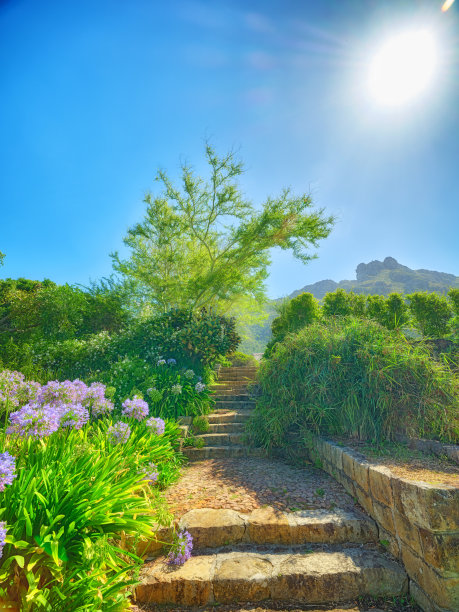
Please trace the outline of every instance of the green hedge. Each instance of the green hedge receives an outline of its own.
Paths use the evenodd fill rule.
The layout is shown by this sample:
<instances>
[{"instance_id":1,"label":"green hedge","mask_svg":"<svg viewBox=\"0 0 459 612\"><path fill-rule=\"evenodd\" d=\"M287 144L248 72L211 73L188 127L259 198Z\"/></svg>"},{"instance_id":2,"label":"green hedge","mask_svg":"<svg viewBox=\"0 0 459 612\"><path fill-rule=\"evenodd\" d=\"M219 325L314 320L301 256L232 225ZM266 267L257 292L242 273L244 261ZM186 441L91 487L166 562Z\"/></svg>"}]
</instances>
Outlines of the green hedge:
<instances>
[{"instance_id":1,"label":"green hedge","mask_svg":"<svg viewBox=\"0 0 459 612\"><path fill-rule=\"evenodd\" d=\"M459 389L457 377L446 367L431 359L428 349L421 343L411 344L398 331L389 331L373 321L349 317L334 317L325 322L313 322L298 333L289 335L275 347L270 357L262 361L258 378L262 394L257 406L254 418L249 426L252 438L259 444L267 446L288 444L288 432L293 428L329 434L338 434L373 440L390 439L396 431L404 430L411 435L431 437L449 441L459 441Z\"/></svg>"}]
</instances>

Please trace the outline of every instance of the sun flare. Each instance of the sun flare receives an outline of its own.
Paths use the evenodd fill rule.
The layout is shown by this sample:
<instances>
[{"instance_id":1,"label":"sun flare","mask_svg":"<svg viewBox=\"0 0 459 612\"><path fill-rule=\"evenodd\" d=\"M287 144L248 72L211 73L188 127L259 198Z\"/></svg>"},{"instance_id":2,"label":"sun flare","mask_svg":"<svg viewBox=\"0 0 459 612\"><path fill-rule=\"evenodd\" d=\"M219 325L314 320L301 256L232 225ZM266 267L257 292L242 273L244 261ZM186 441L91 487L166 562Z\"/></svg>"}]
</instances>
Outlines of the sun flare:
<instances>
[{"instance_id":1,"label":"sun flare","mask_svg":"<svg viewBox=\"0 0 459 612\"><path fill-rule=\"evenodd\" d=\"M395 106L403 105L413 99L426 90L433 78L437 62L437 55L435 41L431 33L426 30L418 30L400 34L387 41L371 61L369 83L372 96L379 103L384 105Z\"/></svg>"}]
</instances>

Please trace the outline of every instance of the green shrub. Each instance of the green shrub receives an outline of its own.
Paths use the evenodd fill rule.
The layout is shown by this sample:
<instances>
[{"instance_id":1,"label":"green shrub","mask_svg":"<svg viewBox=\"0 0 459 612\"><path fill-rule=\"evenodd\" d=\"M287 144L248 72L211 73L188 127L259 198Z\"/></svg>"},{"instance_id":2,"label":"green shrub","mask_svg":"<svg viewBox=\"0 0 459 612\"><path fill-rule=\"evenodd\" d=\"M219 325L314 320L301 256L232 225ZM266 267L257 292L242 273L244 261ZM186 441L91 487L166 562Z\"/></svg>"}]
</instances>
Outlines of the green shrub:
<instances>
[{"instance_id":1,"label":"green shrub","mask_svg":"<svg viewBox=\"0 0 459 612\"><path fill-rule=\"evenodd\" d=\"M249 355L239 351L231 354L227 357L230 366L238 367L241 366L252 366L257 367L259 362L257 360L253 355Z\"/></svg>"},{"instance_id":2,"label":"green shrub","mask_svg":"<svg viewBox=\"0 0 459 612\"><path fill-rule=\"evenodd\" d=\"M407 324L409 320L409 314L408 307L402 295L397 293L391 293L386 297L379 295L373 295L367 296L366 314L369 318L373 319L383 326L389 329L397 329Z\"/></svg>"},{"instance_id":3,"label":"green shrub","mask_svg":"<svg viewBox=\"0 0 459 612\"><path fill-rule=\"evenodd\" d=\"M452 312L450 304L446 298L435 293L421 292L417 292L407 296L410 310L415 320L417 328L421 331L424 336L437 338L444 337L448 332L448 324L452 316Z\"/></svg>"},{"instance_id":4,"label":"green shrub","mask_svg":"<svg viewBox=\"0 0 459 612\"><path fill-rule=\"evenodd\" d=\"M336 291L327 293L324 297L322 307L324 316L346 316L350 315L361 316L365 316L365 296L346 291L339 287Z\"/></svg>"},{"instance_id":5,"label":"green shrub","mask_svg":"<svg viewBox=\"0 0 459 612\"><path fill-rule=\"evenodd\" d=\"M210 429L210 425L208 419L204 416L195 416L192 422L193 430L194 430L199 433L207 433Z\"/></svg>"},{"instance_id":6,"label":"green shrub","mask_svg":"<svg viewBox=\"0 0 459 612\"><path fill-rule=\"evenodd\" d=\"M301 293L300 295L288 301L281 310L280 316L273 320L271 328L274 337L280 338L284 337L286 333L296 331L311 323L319 317L320 309L318 300L310 293Z\"/></svg>"},{"instance_id":7,"label":"green shrub","mask_svg":"<svg viewBox=\"0 0 459 612\"><path fill-rule=\"evenodd\" d=\"M254 417L249 426L253 440L265 446L288 444L288 431L303 428L326 434L340 434L371 440L390 439L396 431L403 429L409 434L459 441L459 395L458 380L447 368L431 359L428 350L422 345L411 346L402 335L385 329L372 321L350 318L336 318L323 323L313 323L294 335L288 335L283 342L278 344L270 358L262 361L258 378L261 391Z\"/></svg>"}]
</instances>

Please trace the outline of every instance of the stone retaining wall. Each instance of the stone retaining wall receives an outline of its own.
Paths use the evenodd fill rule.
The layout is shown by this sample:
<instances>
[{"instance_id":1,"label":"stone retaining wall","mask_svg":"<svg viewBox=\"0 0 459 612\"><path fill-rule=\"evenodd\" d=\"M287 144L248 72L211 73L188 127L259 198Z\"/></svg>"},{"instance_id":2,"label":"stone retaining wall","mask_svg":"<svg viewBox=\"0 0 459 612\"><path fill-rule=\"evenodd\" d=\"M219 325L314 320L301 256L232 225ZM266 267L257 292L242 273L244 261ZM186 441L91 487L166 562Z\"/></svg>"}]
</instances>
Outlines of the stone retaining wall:
<instances>
[{"instance_id":1,"label":"stone retaining wall","mask_svg":"<svg viewBox=\"0 0 459 612\"><path fill-rule=\"evenodd\" d=\"M396 558L402 562L410 579L410 592L420 607L427 612L459 611L459 488L411 481L395 476L388 468L370 463L359 453L321 438L315 438L310 451L312 460L320 458L323 469L340 482L378 524L380 540Z\"/></svg>"}]
</instances>

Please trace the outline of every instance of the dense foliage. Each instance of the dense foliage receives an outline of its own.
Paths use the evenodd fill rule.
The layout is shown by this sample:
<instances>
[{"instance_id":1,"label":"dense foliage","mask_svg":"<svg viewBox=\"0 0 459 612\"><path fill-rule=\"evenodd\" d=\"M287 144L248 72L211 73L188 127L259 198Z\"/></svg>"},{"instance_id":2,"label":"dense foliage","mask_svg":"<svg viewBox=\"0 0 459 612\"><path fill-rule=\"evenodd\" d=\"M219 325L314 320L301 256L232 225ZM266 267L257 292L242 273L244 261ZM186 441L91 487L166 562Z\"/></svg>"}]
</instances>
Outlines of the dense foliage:
<instances>
[{"instance_id":1,"label":"dense foliage","mask_svg":"<svg viewBox=\"0 0 459 612\"><path fill-rule=\"evenodd\" d=\"M277 247L290 251L301 261L306 262L313 257L308 249L330 234L334 218L325 216L322 210L313 210L310 197L306 195L295 196L285 189L278 198L269 198L258 208L245 198L237 181L244 169L232 152L219 157L211 146L207 144L205 153L210 176L206 179L197 175L189 165L181 165L181 187L175 186L165 171L159 171L156 177L164 190L156 196L149 195L144 199L147 206L144 220L129 230L124 242L130 249L130 257L122 261L116 252L113 256L115 270L136 280L144 289L150 303L160 312L176 307L196 309L203 307L217 307L225 313L242 299L258 303L266 297L264 283L270 261L270 249Z\"/></svg>"},{"instance_id":2,"label":"dense foliage","mask_svg":"<svg viewBox=\"0 0 459 612\"><path fill-rule=\"evenodd\" d=\"M256 442L266 446L287 444L289 431L300 428L331 434L342 434L364 439L379 440L392 437L394 432L404 428L407 434L455 441L459 441L459 380L445 367L431 359L428 351L420 343L413 347L398 331L389 331L375 322L353 317L334 317L322 322L313 322L298 333L289 335L275 347L270 357L262 361L258 378L262 393L250 429Z\"/></svg>"},{"instance_id":3,"label":"dense foliage","mask_svg":"<svg viewBox=\"0 0 459 612\"><path fill-rule=\"evenodd\" d=\"M122 328L128 317L120 295L114 291L104 291L101 286L86 291L80 288L65 285L59 286L47 279L42 282L19 278L0 280L0 347L10 341L19 346L28 343L40 341L56 341L75 338L81 338L101 331L116 332Z\"/></svg>"},{"instance_id":4,"label":"dense foliage","mask_svg":"<svg viewBox=\"0 0 459 612\"><path fill-rule=\"evenodd\" d=\"M5 371L0 374L0 402L8 428L1 433L0 464L0 597L18 603L23 611L69 609L82 612L89 609L120 610L129 595L129 586L135 582L141 560L128 550L120 548L123 538L152 537L156 523L169 523L171 519L164 507L159 490L177 477L181 459L177 453L178 429L176 424L150 417L147 403L135 397L123 403L121 420L112 420L113 405L105 395L105 387L98 383L88 386L80 381L50 382L43 386L27 380L19 373ZM171 556L175 563L181 548L179 539L172 543Z\"/></svg>"}]
</instances>

